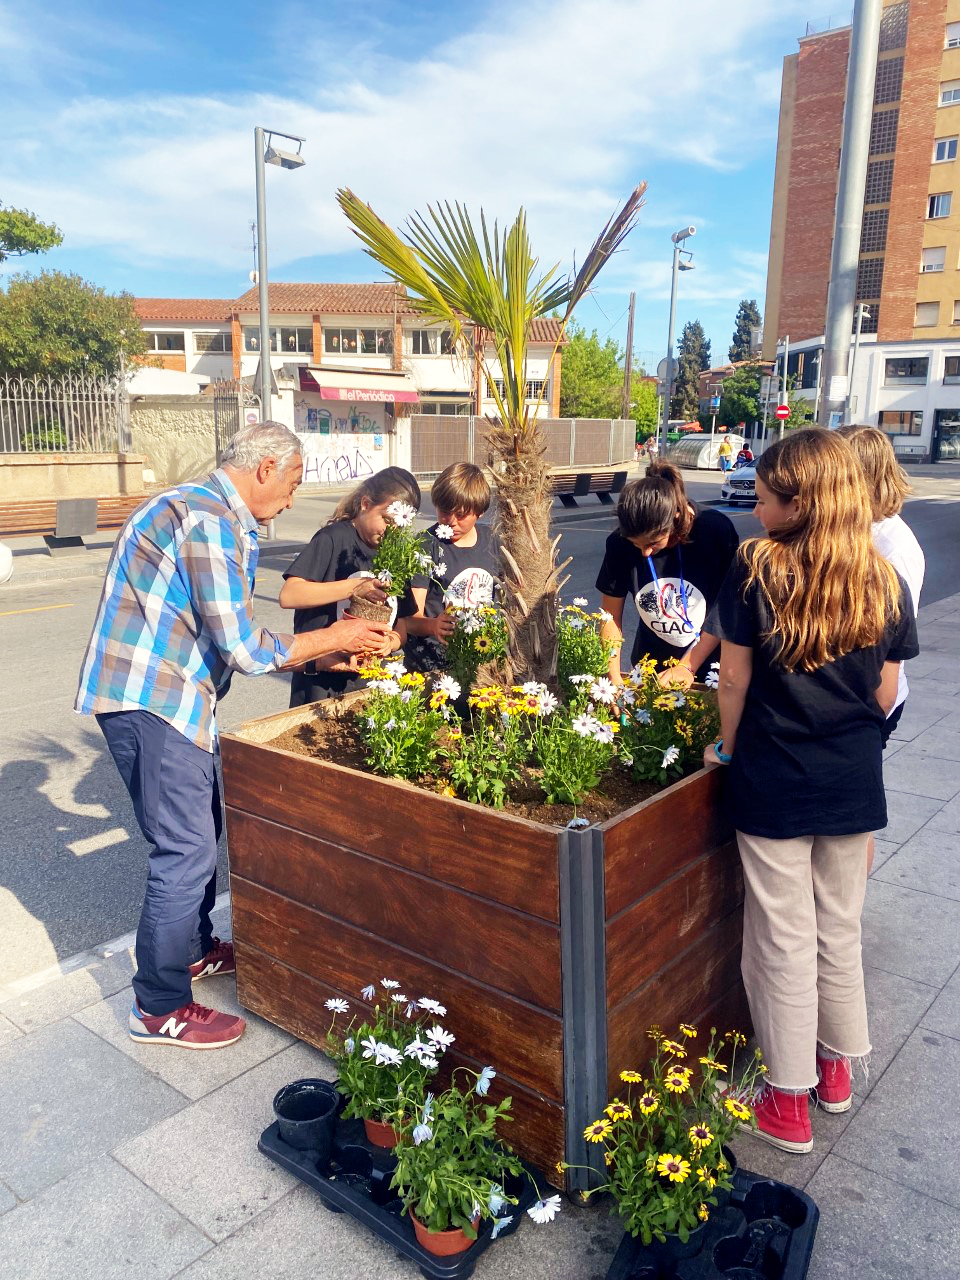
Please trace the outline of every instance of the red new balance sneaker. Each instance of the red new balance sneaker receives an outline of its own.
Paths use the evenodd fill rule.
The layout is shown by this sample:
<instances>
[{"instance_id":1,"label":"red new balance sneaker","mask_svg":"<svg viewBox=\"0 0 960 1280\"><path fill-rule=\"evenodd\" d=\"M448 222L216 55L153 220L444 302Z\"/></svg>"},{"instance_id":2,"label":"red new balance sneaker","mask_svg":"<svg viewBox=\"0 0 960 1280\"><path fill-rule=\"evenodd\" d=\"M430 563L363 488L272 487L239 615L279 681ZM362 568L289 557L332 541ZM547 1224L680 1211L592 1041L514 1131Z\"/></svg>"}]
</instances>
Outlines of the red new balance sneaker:
<instances>
[{"instance_id":1,"label":"red new balance sneaker","mask_svg":"<svg viewBox=\"0 0 960 1280\"><path fill-rule=\"evenodd\" d=\"M170 1045L196 1050L210 1050L225 1047L237 1041L243 1034L246 1024L243 1018L207 1008L192 1002L173 1011L162 1015L150 1015L141 1010L135 1000L129 1016L129 1034L133 1040L143 1043Z\"/></svg>"},{"instance_id":2,"label":"red new balance sneaker","mask_svg":"<svg viewBox=\"0 0 960 1280\"><path fill-rule=\"evenodd\" d=\"M188 971L193 981L209 976L232 974L236 971L233 942L222 942L218 937L213 937L211 949L198 961L188 967Z\"/></svg>"},{"instance_id":3,"label":"red new balance sneaker","mask_svg":"<svg viewBox=\"0 0 960 1280\"><path fill-rule=\"evenodd\" d=\"M815 1091L819 1105L823 1110L833 1113L841 1113L849 1110L852 1104L852 1081L850 1060L842 1057L836 1058L822 1057L818 1051L816 1061L820 1079Z\"/></svg>"},{"instance_id":4,"label":"red new balance sneaker","mask_svg":"<svg viewBox=\"0 0 960 1280\"><path fill-rule=\"evenodd\" d=\"M808 1096L806 1092L797 1094L786 1092L767 1084L763 1091L751 1104L758 1124L755 1131L747 1123L740 1126L744 1132L753 1133L767 1142L783 1150L796 1153L808 1152L813 1149L812 1131L809 1117Z\"/></svg>"}]
</instances>

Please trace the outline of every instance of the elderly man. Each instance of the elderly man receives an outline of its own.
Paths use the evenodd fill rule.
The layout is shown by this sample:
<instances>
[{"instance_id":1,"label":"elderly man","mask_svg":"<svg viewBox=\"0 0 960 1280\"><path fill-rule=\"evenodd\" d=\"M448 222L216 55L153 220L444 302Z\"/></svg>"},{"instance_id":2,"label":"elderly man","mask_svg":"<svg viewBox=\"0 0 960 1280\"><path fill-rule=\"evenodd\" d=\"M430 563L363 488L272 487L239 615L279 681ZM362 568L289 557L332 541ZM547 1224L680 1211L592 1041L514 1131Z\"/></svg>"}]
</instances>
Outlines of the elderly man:
<instances>
[{"instance_id":1,"label":"elderly man","mask_svg":"<svg viewBox=\"0 0 960 1280\"><path fill-rule=\"evenodd\" d=\"M384 650L389 644L385 625L350 619L296 636L272 633L256 624L251 605L258 554L257 527L291 506L303 472L298 437L279 424L268 422L240 429L223 455L221 466L204 479L170 488L142 504L121 531L110 561L94 627L84 659L75 710L95 715L131 798L142 834L152 846L145 899L137 933L135 997L129 1020L130 1036L137 1041L202 1050L220 1048L235 1042L244 1032L245 1020L193 1003L190 982L203 976L234 972L233 947L214 938L209 914L216 896L217 843L221 827L220 795L214 764L216 703L226 693L233 671L256 676L317 660L331 666L355 663L354 654Z\"/></svg>"}]
</instances>

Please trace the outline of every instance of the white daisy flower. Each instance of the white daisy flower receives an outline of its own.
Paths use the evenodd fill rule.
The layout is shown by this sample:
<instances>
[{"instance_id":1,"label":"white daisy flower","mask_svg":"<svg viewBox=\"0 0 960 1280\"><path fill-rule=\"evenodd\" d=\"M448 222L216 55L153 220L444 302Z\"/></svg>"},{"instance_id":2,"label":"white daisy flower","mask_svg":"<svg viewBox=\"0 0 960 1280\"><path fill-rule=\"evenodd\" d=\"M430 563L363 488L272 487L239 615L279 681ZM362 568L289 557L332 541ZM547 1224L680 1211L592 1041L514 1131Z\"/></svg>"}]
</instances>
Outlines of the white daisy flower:
<instances>
[{"instance_id":1,"label":"white daisy flower","mask_svg":"<svg viewBox=\"0 0 960 1280\"><path fill-rule=\"evenodd\" d=\"M425 1123L419 1123L414 1128L412 1134L413 1140L415 1145L419 1145L425 1141L429 1141L433 1136L432 1128Z\"/></svg>"},{"instance_id":2,"label":"white daisy flower","mask_svg":"<svg viewBox=\"0 0 960 1280\"><path fill-rule=\"evenodd\" d=\"M584 628L586 624L584 619L576 614L567 618L567 625L573 630L578 631Z\"/></svg>"},{"instance_id":3,"label":"white daisy flower","mask_svg":"<svg viewBox=\"0 0 960 1280\"><path fill-rule=\"evenodd\" d=\"M539 704L539 714L543 716L548 716L558 709L559 701L553 694L548 691L544 691L537 695Z\"/></svg>"},{"instance_id":4,"label":"white daisy flower","mask_svg":"<svg viewBox=\"0 0 960 1280\"><path fill-rule=\"evenodd\" d=\"M407 999L406 995L395 991L390 997L392 1002L398 1004L403 1004L407 1003Z\"/></svg>"},{"instance_id":5,"label":"white daisy flower","mask_svg":"<svg viewBox=\"0 0 960 1280\"><path fill-rule=\"evenodd\" d=\"M561 1210L562 1203L560 1194L539 1199L526 1211L534 1222L540 1225L551 1222Z\"/></svg>"},{"instance_id":6,"label":"white daisy flower","mask_svg":"<svg viewBox=\"0 0 960 1280\"><path fill-rule=\"evenodd\" d=\"M599 727L599 722L591 715L584 713L573 720L571 724L571 729L579 736L589 738L594 738L596 729Z\"/></svg>"},{"instance_id":7,"label":"white daisy flower","mask_svg":"<svg viewBox=\"0 0 960 1280\"><path fill-rule=\"evenodd\" d=\"M381 985L388 990L394 990L399 988L400 984L398 981L387 978L381 978Z\"/></svg>"},{"instance_id":8,"label":"white daisy flower","mask_svg":"<svg viewBox=\"0 0 960 1280\"><path fill-rule=\"evenodd\" d=\"M377 581L386 586L392 585L392 575L389 570L383 569L378 572L376 576Z\"/></svg>"},{"instance_id":9,"label":"white daisy flower","mask_svg":"<svg viewBox=\"0 0 960 1280\"><path fill-rule=\"evenodd\" d=\"M601 677L593 682L590 688L590 697L595 701L611 706L617 697L617 688L609 678Z\"/></svg>"},{"instance_id":10,"label":"white daisy flower","mask_svg":"<svg viewBox=\"0 0 960 1280\"><path fill-rule=\"evenodd\" d=\"M437 577L442 577L446 575L447 571L447 566L445 562L441 561L435 563L434 570Z\"/></svg>"},{"instance_id":11,"label":"white daisy flower","mask_svg":"<svg viewBox=\"0 0 960 1280\"><path fill-rule=\"evenodd\" d=\"M362 989L360 995L366 1001L372 1001L376 993L375 988L373 984L369 984Z\"/></svg>"},{"instance_id":12,"label":"white daisy flower","mask_svg":"<svg viewBox=\"0 0 960 1280\"><path fill-rule=\"evenodd\" d=\"M382 1066L398 1066L402 1061L402 1055L400 1051L391 1046L384 1043L379 1043L376 1050L375 1059L376 1064Z\"/></svg>"},{"instance_id":13,"label":"white daisy flower","mask_svg":"<svg viewBox=\"0 0 960 1280\"><path fill-rule=\"evenodd\" d=\"M415 508L401 501L397 501L390 504L386 510L386 514L394 524L400 527L406 527L411 525L415 519L417 514Z\"/></svg>"},{"instance_id":14,"label":"white daisy flower","mask_svg":"<svg viewBox=\"0 0 960 1280\"><path fill-rule=\"evenodd\" d=\"M443 675L437 681L435 687L438 691L446 694L449 698L454 699L460 696L461 691L461 687L459 683L449 675Z\"/></svg>"},{"instance_id":15,"label":"white daisy flower","mask_svg":"<svg viewBox=\"0 0 960 1280\"><path fill-rule=\"evenodd\" d=\"M482 626L482 622L480 618L476 613L470 612L465 612L461 624L463 631L467 634L473 634L480 630Z\"/></svg>"},{"instance_id":16,"label":"white daisy flower","mask_svg":"<svg viewBox=\"0 0 960 1280\"><path fill-rule=\"evenodd\" d=\"M593 682L595 678L592 674L578 674L568 677L569 681L574 684L579 684L587 682Z\"/></svg>"},{"instance_id":17,"label":"white daisy flower","mask_svg":"<svg viewBox=\"0 0 960 1280\"><path fill-rule=\"evenodd\" d=\"M329 1010L336 1013L345 1013L349 1012L349 1006L347 1001L341 998L330 998L325 1003L325 1007Z\"/></svg>"},{"instance_id":18,"label":"white daisy flower","mask_svg":"<svg viewBox=\"0 0 960 1280\"><path fill-rule=\"evenodd\" d=\"M604 623L613 621L612 615L607 610L599 609L598 614L599 620Z\"/></svg>"},{"instance_id":19,"label":"white daisy flower","mask_svg":"<svg viewBox=\"0 0 960 1280\"><path fill-rule=\"evenodd\" d=\"M547 690L546 686L540 682L534 681L527 681L521 685L521 692L528 695L538 695Z\"/></svg>"},{"instance_id":20,"label":"white daisy flower","mask_svg":"<svg viewBox=\"0 0 960 1280\"><path fill-rule=\"evenodd\" d=\"M610 725L601 722L597 722L593 735L594 739L599 742L605 744L609 744L613 742L614 738L614 731Z\"/></svg>"},{"instance_id":21,"label":"white daisy flower","mask_svg":"<svg viewBox=\"0 0 960 1280\"><path fill-rule=\"evenodd\" d=\"M718 688L719 682L718 673L711 669L707 674L704 682L706 687L712 689Z\"/></svg>"},{"instance_id":22,"label":"white daisy flower","mask_svg":"<svg viewBox=\"0 0 960 1280\"><path fill-rule=\"evenodd\" d=\"M587 606L588 602L587 598L583 597L576 597L572 600L573 605L581 608L585 608Z\"/></svg>"},{"instance_id":23,"label":"white daisy flower","mask_svg":"<svg viewBox=\"0 0 960 1280\"><path fill-rule=\"evenodd\" d=\"M436 1025L426 1032L426 1037L432 1046L435 1053L439 1049L445 1049L450 1047L455 1041L453 1034L447 1031L441 1025Z\"/></svg>"},{"instance_id":24,"label":"white daisy flower","mask_svg":"<svg viewBox=\"0 0 960 1280\"><path fill-rule=\"evenodd\" d=\"M674 745L670 745L664 752L661 765L661 768L665 768L674 763L679 758L679 749Z\"/></svg>"},{"instance_id":25,"label":"white daisy flower","mask_svg":"<svg viewBox=\"0 0 960 1280\"><path fill-rule=\"evenodd\" d=\"M434 531L437 538L445 541L453 539L453 529L448 525L438 523Z\"/></svg>"},{"instance_id":26,"label":"white daisy flower","mask_svg":"<svg viewBox=\"0 0 960 1280\"><path fill-rule=\"evenodd\" d=\"M422 997L417 1002L420 1008L433 1014L438 1017L442 1017L446 1015L447 1011L445 1006L433 999Z\"/></svg>"},{"instance_id":27,"label":"white daisy flower","mask_svg":"<svg viewBox=\"0 0 960 1280\"><path fill-rule=\"evenodd\" d=\"M424 1043L417 1037L406 1046L404 1050L404 1056L411 1058L420 1058L421 1054L430 1051L429 1046Z\"/></svg>"},{"instance_id":28,"label":"white daisy flower","mask_svg":"<svg viewBox=\"0 0 960 1280\"><path fill-rule=\"evenodd\" d=\"M377 1052L379 1046L375 1038L371 1035L360 1042L363 1053L362 1055L364 1059L374 1058Z\"/></svg>"}]
</instances>

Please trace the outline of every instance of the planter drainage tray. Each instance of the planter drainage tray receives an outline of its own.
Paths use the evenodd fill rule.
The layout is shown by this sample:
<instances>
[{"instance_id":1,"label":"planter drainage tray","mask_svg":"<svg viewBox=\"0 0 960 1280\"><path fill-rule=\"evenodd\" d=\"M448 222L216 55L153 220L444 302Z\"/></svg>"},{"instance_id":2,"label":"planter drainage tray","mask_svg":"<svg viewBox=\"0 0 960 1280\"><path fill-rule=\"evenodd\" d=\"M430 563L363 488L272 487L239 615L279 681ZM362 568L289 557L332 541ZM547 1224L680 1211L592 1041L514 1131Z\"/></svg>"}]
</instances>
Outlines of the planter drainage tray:
<instances>
[{"instance_id":1,"label":"planter drainage tray","mask_svg":"<svg viewBox=\"0 0 960 1280\"><path fill-rule=\"evenodd\" d=\"M676 1239L644 1246L638 1238L625 1233L605 1280L804 1280L808 1269L820 1212L811 1197L789 1186L739 1169L734 1176L734 1188L726 1205L713 1210L709 1222L684 1247Z\"/></svg>"},{"instance_id":2,"label":"planter drainage tray","mask_svg":"<svg viewBox=\"0 0 960 1280\"><path fill-rule=\"evenodd\" d=\"M392 1151L372 1146L365 1137L362 1121L339 1119L337 1123L329 1162L320 1168L315 1152L291 1148L280 1136L277 1121L261 1133L259 1151L314 1189L330 1211L350 1214L404 1256L415 1262L428 1280L463 1280L471 1276L480 1257L491 1244L516 1230L526 1209L534 1203L538 1195L529 1176L506 1188L519 1199L517 1206L507 1205L510 1217L491 1222L485 1219L480 1225L475 1243L465 1252L449 1258L432 1256L417 1243L412 1224L390 1182L396 1165ZM526 1164L531 1177L538 1176Z\"/></svg>"}]
</instances>

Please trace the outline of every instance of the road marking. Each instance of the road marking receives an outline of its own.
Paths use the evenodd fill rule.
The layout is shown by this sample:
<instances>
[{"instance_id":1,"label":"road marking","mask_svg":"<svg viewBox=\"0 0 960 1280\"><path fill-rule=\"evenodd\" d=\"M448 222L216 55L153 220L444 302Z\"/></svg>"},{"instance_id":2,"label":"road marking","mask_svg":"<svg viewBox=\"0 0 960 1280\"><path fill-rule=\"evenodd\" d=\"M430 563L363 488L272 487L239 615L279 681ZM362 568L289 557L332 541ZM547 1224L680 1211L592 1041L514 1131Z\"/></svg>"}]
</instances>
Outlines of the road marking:
<instances>
[{"instance_id":1,"label":"road marking","mask_svg":"<svg viewBox=\"0 0 960 1280\"><path fill-rule=\"evenodd\" d=\"M96 835L69 843L66 847L78 857L121 843L130 839L129 834L125 828L116 828Z\"/></svg>"},{"instance_id":2,"label":"road marking","mask_svg":"<svg viewBox=\"0 0 960 1280\"><path fill-rule=\"evenodd\" d=\"M41 606L9 611L0 612L0 617L24 614L75 607L74 603L64 603L45 606Z\"/></svg>"}]
</instances>

